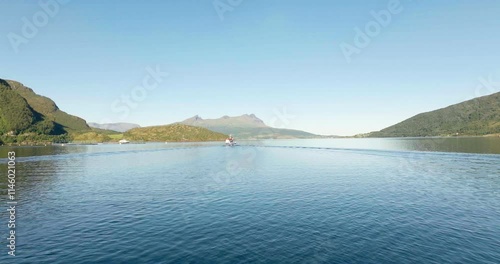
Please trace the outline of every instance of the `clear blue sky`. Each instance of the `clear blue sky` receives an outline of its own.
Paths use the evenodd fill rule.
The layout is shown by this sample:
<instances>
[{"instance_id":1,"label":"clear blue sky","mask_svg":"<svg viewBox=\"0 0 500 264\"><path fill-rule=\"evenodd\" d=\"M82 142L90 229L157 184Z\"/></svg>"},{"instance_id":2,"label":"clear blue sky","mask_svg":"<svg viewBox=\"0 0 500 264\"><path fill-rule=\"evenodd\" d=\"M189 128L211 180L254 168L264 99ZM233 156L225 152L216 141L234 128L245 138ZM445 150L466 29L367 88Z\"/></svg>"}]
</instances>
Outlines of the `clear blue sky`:
<instances>
[{"instance_id":1,"label":"clear blue sky","mask_svg":"<svg viewBox=\"0 0 500 264\"><path fill-rule=\"evenodd\" d=\"M144 126L176 122L198 114L205 118L213 118L253 113L269 123L275 120L275 125L323 134L350 135L378 130L424 111L428 111L476 97L479 78L491 76L500 83L500 1L434 1L400 0L403 11L392 15L390 23L371 38L370 46L364 47L347 62L340 47L341 42L354 45L355 27L364 29L366 24L375 20L370 12L388 9L389 0L371 1L294 1L244 0L231 11L225 12L221 20L211 0L145 1L72 1L60 6L59 10L45 25L41 22L36 35L20 45L16 54L8 36L12 33L22 36L23 16L30 20L43 9L36 1L12 1L0 1L1 24L0 29L0 78L17 80L32 88L38 93L54 99L61 109L91 122L114 121L137 123ZM125 117L110 106L139 85L147 74L146 68L157 66L171 75L154 90L149 91L145 99ZM292 116L285 125L276 115L284 109Z\"/></svg>"}]
</instances>

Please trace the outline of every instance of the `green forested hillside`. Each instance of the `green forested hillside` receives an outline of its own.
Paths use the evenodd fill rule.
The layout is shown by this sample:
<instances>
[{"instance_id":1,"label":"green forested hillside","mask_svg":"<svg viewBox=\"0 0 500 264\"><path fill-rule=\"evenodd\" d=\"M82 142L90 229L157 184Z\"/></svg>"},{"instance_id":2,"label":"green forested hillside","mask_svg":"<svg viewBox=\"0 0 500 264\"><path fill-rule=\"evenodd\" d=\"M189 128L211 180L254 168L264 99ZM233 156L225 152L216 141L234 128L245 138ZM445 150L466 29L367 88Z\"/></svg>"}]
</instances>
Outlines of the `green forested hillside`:
<instances>
[{"instance_id":1,"label":"green forested hillside","mask_svg":"<svg viewBox=\"0 0 500 264\"><path fill-rule=\"evenodd\" d=\"M86 121L81 118L68 114L58 108L54 101L49 98L36 94L33 90L25 86L18 82L9 80L8 83L12 89L25 99L32 108L37 112L41 114L48 120L52 121L57 124L60 125L63 130L67 132L84 131L91 131L90 127L87 125Z\"/></svg>"},{"instance_id":2,"label":"green forested hillside","mask_svg":"<svg viewBox=\"0 0 500 264\"><path fill-rule=\"evenodd\" d=\"M23 143L46 142L57 141L66 141L71 139L68 133L91 131L83 119L67 114L59 109L55 103L49 98L38 95L28 88L17 82L0 79L0 144L9 143L14 143L18 144Z\"/></svg>"},{"instance_id":3,"label":"green forested hillside","mask_svg":"<svg viewBox=\"0 0 500 264\"><path fill-rule=\"evenodd\" d=\"M380 131L371 133L369 137L421 137L425 136L474 135L483 135L500 133L500 93L496 93L491 95L477 98L434 111L419 114L395 125L391 126Z\"/></svg>"},{"instance_id":4,"label":"green forested hillside","mask_svg":"<svg viewBox=\"0 0 500 264\"><path fill-rule=\"evenodd\" d=\"M16 134L23 131L27 130L37 121L39 121L40 117L33 110L28 104L25 99L18 94L10 88L9 84L5 81L0 79L0 135L6 133L11 133Z\"/></svg>"},{"instance_id":5,"label":"green forested hillside","mask_svg":"<svg viewBox=\"0 0 500 264\"><path fill-rule=\"evenodd\" d=\"M161 142L165 141L170 142L195 141L221 141L226 139L228 136L221 133L214 132L204 128L191 126L182 124L170 124L172 125L135 128L130 130L125 133L123 138L132 141L140 141Z\"/></svg>"}]
</instances>

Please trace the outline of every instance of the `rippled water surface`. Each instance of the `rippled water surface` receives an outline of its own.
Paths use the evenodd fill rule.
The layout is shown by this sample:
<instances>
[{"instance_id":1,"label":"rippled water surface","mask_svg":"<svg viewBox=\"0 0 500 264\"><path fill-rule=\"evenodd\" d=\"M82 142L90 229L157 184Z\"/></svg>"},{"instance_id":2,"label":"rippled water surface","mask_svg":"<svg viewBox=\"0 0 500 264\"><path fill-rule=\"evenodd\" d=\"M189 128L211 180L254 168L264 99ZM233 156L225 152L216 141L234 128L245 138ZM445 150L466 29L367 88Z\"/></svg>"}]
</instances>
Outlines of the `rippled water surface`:
<instances>
[{"instance_id":1,"label":"rippled water surface","mask_svg":"<svg viewBox=\"0 0 500 264\"><path fill-rule=\"evenodd\" d=\"M329 140L314 140L243 142L238 147L224 147L219 143L71 146L0 148L0 166L2 189L6 182L6 152L13 149L18 155L17 166L18 193L17 257L7 256L7 214L5 210L0 211L1 237L4 245L0 247L0 263L334 263L500 263L500 170L499 139L489 139L484 143L427 141L333 139ZM6 209L6 195L1 195L0 203Z\"/></svg>"}]
</instances>

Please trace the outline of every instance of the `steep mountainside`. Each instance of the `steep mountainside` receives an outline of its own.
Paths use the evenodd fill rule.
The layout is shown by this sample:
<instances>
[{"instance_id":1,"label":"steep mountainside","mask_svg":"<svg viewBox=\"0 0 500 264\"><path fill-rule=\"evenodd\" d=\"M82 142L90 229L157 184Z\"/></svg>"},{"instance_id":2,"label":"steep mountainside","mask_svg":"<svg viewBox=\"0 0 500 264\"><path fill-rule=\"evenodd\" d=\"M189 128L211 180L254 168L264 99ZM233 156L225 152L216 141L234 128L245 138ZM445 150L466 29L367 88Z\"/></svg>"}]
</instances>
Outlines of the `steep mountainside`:
<instances>
[{"instance_id":1,"label":"steep mountainside","mask_svg":"<svg viewBox=\"0 0 500 264\"><path fill-rule=\"evenodd\" d=\"M43 115L45 120L49 120L62 127L63 130L67 132L80 131L89 131L91 130L84 119L68 114L58 108L54 101L49 98L36 94L33 90L16 81L12 81L8 80L7 82L13 90L25 99L32 109L39 113Z\"/></svg>"},{"instance_id":2,"label":"steep mountainside","mask_svg":"<svg viewBox=\"0 0 500 264\"><path fill-rule=\"evenodd\" d=\"M269 127L259 118L252 114L245 114L245 115L233 117L226 116L216 119L204 119L197 115L181 122L183 124L206 128L218 132L225 134L233 134L238 139L253 139L276 138L310 138L317 137L316 135L303 131L288 129L281 129Z\"/></svg>"},{"instance_id":3,"label":"steep mountainside","mask_svg":"<svg viewBox=\"0 0 500 264\"><path fill-rule=\"evenodd\" d=\"M490 95L477 98L430 112L419 114L406 120L377 132L370 133L369 137L411 137L434 136L463 135L483 135L500 133L500 92Z\"/></svg>"},{"instance_id":4,"label":"steep mountainside","mask_svg":"<svg viewBox=\"0 0 500 264\"><path fill-rule=\"evenodd\" d=\"M42 121L41 115L33 110L24 98L14 91L13 91L8 82L4 80L0 79L0 135L7 133L12 133L16 134L20 132L28 130L38 122Z\"/></svg>"}]
</instances>

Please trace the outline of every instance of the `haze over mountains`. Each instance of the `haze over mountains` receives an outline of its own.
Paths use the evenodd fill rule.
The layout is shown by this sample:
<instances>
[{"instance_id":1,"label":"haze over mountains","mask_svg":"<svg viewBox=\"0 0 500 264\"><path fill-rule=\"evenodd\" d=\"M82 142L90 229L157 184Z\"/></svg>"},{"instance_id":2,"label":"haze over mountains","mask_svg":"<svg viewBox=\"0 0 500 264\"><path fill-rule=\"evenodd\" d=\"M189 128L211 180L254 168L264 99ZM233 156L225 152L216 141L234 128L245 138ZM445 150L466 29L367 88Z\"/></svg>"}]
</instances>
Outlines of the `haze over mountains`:
<instances>
[{"instance_id":1,"label":"haze over mountains","mask_svg":"<svg viewBox=\"0 0 500 264\"><path fill-rule=\"evenodd\" d=\"M70 135L74 138L85 133L85 138L110 138L106 136L124 132L131 137L143 140L183 140L188 141L220 139L231 133L238 139L297 138L315 138L324 137L298 130L273 128L267 125L260 119L252 114L231 117L225 116L215 119L204 119L197 115L181 122L170 125L149 127L142 129L137 124L125 123L99 124L91 123L92 129L84 119L67 113L59 109L55 102L48 98L37 94L31 89L16 81L0 79L0 142L24 142L32 140L72 139L64 136ZM379 131L365 134L369 137L414 137L437 136L472 136L494 134L500 134L500 93L495 93L426 113L419 114L404 121ZM326 116L324 122L329 122Z\"/></svg>"},{"instance_id":2,"label":"haze over mountains","mask_svg":"<svg viewBox=\"0 0 500 264\"><path fill-rule=\"evenodd\" d=\"M0 79L0 136L11 135L7 139L18 142L13 136L20 135L31 135L31 141L39 135L55 136L72 134L73 137L81 138L81 133L85 134L84 138L95 137L100 139L103 133L107 135L112 131L123 132L137 129L140 125L128 123L116 123L104 124L90 123L91 127L82 118L68 114L57 107L56 103L49 98L37 94L31 89L16 81ZM185 131L187 135L194 135L187 140L195 140L199 136L203 137L199 139L219 138L224 137L221 135L233 134L240 139L261 138L311 138L317 135L297 130L270 128L263 121L252 114L235 117L225 116L219 119L209 119L205 120L198 116L183 121L184 126L175 126L161 129L157 127L140 130L127 134L136 137L141 137L147 139L164 139L183 138L178 136L164 137L157 135L146 136L144 133L152 132L156 133L159 131L181 133ZM192 129L187 126L199 127L204 129ZM216 133L207 132L206 128Z\"/></svg>"},{"instance_id":3,"label":"haze over mountains","mask_svg":"<svg viewBox=\"0 0 500 264\"><path fill-rule=\"evenodd\" d=\"M89 122L88 125L91 127L100 129L109 130L120 132L125 132L134 128L138 128L141 127L140 125L131 123L107 123L101 124Z\"/></svg>"},{"instance_id":4,"label":"haze over mountains","mask_svg":"<svg viewBox=\"0 0 500 264\"><path fill-rule=\"evenodd\" d=\"M231 134L239 139L253 139L276 138L311 138L318 137L318 135L298 130L273 128L267 125L260 119L253 114L246 114L244 115L232 117L226 116L216 119L204 119L197 115L181 122L183 124L200 127L202 127L225 134Z\"/></svg>"}]
</instances>

